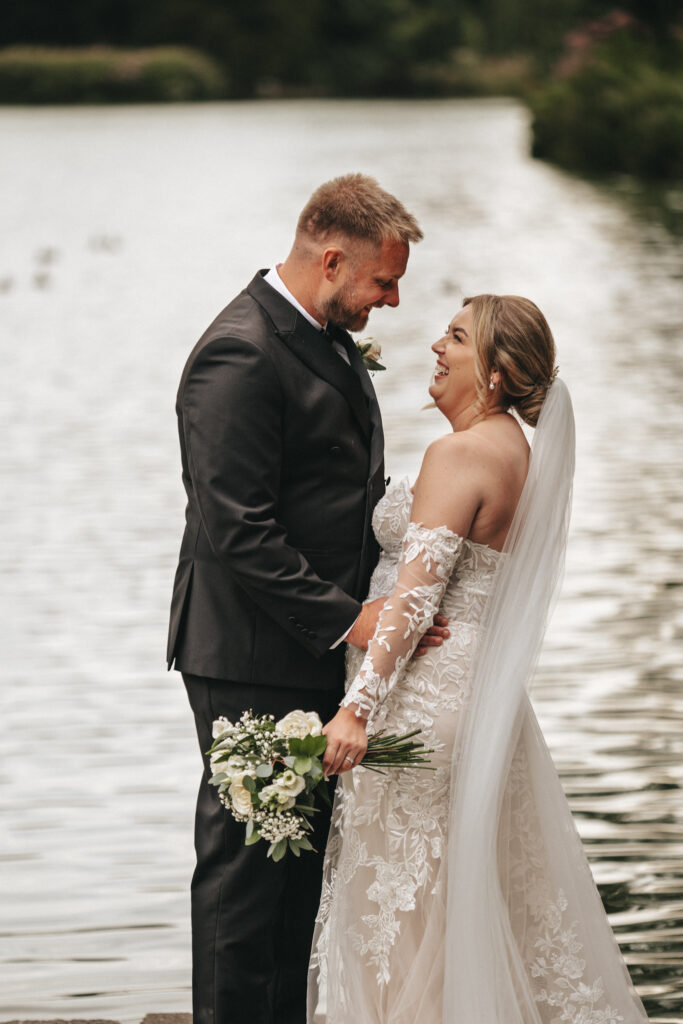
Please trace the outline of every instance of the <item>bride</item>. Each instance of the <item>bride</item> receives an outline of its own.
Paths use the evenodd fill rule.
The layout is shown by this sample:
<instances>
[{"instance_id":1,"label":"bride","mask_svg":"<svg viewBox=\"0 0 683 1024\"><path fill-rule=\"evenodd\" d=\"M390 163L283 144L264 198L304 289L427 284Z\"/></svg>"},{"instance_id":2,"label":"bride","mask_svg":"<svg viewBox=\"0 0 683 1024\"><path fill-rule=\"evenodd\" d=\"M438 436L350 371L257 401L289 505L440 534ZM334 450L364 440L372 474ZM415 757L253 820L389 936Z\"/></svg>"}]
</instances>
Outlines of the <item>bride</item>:
<instances>
[{"instance_id":1,"label":"bride","mask_svg":"<svg viewBox=\"0 0 683 1024\"><path fill-rule=\"evenodd\" d=\"M434 348L437 366L429 393L453 430L428 447L413 493L406 481L390 489L375 509L374 528L382 550L368 599L387 598L367 654L349 652L346 695L336 716L326 726L325 769L339 774L310 970L307 1024L631 1024L647 1020L610 929L557 776L526 693L564 561L574 463L574 422L568 391L556 377L554 341L546 320L532 301L514 296L480 295L466 301ZM396 769L382 776L357 766L366 748L368 733L383 729L397 733L420 728L434 770ZM449 619L449 636L442 645L411 661L415 645L438 611ZM536 429L532 450L511 410Z\"/></svg>"}]
</instances>

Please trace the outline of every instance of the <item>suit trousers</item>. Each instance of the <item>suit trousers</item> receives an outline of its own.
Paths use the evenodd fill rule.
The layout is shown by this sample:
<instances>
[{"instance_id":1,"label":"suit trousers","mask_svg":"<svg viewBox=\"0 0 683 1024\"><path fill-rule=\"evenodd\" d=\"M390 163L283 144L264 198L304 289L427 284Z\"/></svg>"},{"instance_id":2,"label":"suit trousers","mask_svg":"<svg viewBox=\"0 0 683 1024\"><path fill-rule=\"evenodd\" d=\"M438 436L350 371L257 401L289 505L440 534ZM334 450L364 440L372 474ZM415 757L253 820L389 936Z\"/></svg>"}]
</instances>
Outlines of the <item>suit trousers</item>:
<instances>
[{"instance_id":1,"label":"suit trousers","mask_svg":"<svg viewBox=\"0 0 683 1024\"><path fill-rule=\"evenodd\" d=\"M267 842L244 847L245 829L220 803L215 788L209 785L210 769L206 754L212 743L212 720L222 715L235 722L246 708L257 714L273 714L276 719L297 708L317 711L324 723L336 713L342 691L323 692L307 689L258 686L183 674L205 764L197 802L195 830L196 866L192 882L193 1024L305 1024L307 972L315 919L319 903L325 846L331 813L325 807L315 817L315 831L309 835L317 853L303 851L299 859L290 852L278 863L266 858Z\"/></svg>"}]
</instances>

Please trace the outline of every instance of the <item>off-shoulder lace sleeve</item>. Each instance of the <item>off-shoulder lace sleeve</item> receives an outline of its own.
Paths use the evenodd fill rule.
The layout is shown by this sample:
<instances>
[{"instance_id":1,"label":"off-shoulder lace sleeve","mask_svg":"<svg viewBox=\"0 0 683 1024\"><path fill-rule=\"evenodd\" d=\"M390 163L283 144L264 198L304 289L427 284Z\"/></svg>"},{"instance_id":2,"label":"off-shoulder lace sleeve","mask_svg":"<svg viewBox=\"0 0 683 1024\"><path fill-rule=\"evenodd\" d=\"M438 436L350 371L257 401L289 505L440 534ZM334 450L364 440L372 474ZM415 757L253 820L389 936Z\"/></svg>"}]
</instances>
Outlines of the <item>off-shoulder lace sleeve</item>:
<instances>
[{"instance_id":1,"label":"off-shoulder lace sleeve","mask_svg":"<svg viewBox=\"0 0 683 1024\"><path fill-rule=\"evenodd\" d=\"M427 528L418 523L411 522L405 536L396 585L394 591L381 612L374 635L360 669L342 701L342 706L357 705L356 715L367 719L385 699L416 647L419 639L432 624L463 543L463 538L444 527Z\"/></svg>"}]
</instances>

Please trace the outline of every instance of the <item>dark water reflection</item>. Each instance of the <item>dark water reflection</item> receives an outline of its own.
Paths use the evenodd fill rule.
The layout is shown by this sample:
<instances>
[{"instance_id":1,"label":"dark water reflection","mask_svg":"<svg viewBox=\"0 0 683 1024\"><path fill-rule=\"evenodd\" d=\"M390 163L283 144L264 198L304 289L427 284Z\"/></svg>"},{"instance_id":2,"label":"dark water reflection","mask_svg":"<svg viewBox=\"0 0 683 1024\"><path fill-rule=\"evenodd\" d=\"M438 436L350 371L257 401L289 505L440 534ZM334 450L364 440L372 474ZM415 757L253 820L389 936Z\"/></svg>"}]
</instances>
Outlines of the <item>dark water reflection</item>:
<instances>
[{"instance_id":1,"label":"dark water reflection","mask_svg":"<svg viewBox=\"0 0 683 1024\"><path fill-rule=\"evenodd\" d=\"M446 427L435 412L421 412L433 360L429 347L464 295L486 290L528 294L545 310L557 337L560 367L574 395L578 427L578 465L574 516L566 578L539 669L533 697L620 942L653 1020L683 1020L683 710L682 683L683 593L680 562L683 521L681 244L671 217L655 215L629 185L607 190L528 159L526 113L512 101L433 103L297 103L105 110L1 111L0 317L3 370L0 551L4 681L1 714L0 1010L5 1017L88 1015L133 1020L152 1010L189 1010L189 887L193 803L198 764L192 725L179 680L163 671L166 612L183 511L172 404L180 371L192 342L218 309L261 267L286 254L295 214L316 182L353 168L374 173L420 215L427 239L412 256L399 310L375 311L369 333L382 342L388 372L375 378L385 414L388 473L415 477L422 448Z\"/></svg>"}]
</instances>

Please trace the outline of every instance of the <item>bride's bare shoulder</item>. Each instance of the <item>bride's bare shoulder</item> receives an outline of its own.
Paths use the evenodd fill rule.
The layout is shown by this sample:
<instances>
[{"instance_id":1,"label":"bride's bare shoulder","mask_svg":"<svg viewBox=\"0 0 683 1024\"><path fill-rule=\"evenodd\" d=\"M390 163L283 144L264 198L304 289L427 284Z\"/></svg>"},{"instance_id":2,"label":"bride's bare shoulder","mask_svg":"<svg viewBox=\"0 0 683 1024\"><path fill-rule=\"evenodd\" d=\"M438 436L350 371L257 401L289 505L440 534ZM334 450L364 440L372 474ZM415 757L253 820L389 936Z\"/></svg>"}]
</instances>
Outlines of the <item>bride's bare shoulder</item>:
<instances>
[{"instance_id":1,"label":"bride's bare shoulder","mask_svg":"<svg viewBox=\"0 0 683 1024\"><path fill-rule=\"evenodd\" d=\"M415 489L413 518L428 525L444 524L457 533L500 550L525 479L528 466L529 445L519 424L511 417L501 415L481 422L470 429L445 435L432 443L426 451Z\"/></svg>"},{"instance_id":2,"label":"bride's bare shoulder","mask_svg":"<svg viewBox=\"0 0 683 1024\"><path fill-rule=\"evenodd\" d=\"M496 467L502 462L506 463L518 461L525 464L528 459L529 444L519 423L509 413L484 420L467 430L451 432L439 438L430 444L425 453L423 464L423 468L428 470L449 464L458 469L484 470Z\"/></svg>"},{"instance_id":3,"label":"bride's bare shoulder","mask_svg":"<svg viewBox=\"0 0 683 1024\"><path fill-rule=\"evenodd\" d=\"M485 463L480 442L468 436L469 432L464 431L443 436L430 444L425 453L419 475L414 488L413 518L427 526L446 525L449 529L463 537L468 536L471 525L484 496L486 475Z\"/></svg>"}]
</instances>

